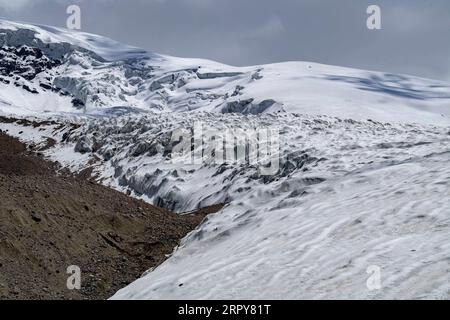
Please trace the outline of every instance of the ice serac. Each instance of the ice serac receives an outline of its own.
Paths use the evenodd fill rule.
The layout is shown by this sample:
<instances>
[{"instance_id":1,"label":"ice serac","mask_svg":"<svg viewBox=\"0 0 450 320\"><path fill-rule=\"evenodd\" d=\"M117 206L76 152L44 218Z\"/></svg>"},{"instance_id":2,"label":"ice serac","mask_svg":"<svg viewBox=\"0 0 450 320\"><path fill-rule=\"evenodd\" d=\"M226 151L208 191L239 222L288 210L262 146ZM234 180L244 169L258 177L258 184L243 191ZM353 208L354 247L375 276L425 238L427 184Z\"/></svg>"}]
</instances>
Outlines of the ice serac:
<instances>
[{"instance_id":1,"label":"ice serac","mask_svg":"<svg viewBox=\"0 0 450 320\"><path fill-rule=\"evenodd\" d=\"M450 123L450 85L441 82L409 76L336 67L305 62L291 62L240 68L200 59L185 59L161 55L123 44L95 35L46 26L39 26L0 20L0 42L3 60L12 62L21 61L16 70L11 70L13 62L1 71L0 96L4 112L39 114L44 111L48 113L109 114L120 108L121 112L182 112L195 110L222 113L235 113L252 114L286 112L315 115L324 115L361 120L369 119L386 122L413 122L445 125ZM37 57L42 63L36 66L31 63L27 68L33 70L23 70L19 67Z\"/></svg>"}]
</instances>

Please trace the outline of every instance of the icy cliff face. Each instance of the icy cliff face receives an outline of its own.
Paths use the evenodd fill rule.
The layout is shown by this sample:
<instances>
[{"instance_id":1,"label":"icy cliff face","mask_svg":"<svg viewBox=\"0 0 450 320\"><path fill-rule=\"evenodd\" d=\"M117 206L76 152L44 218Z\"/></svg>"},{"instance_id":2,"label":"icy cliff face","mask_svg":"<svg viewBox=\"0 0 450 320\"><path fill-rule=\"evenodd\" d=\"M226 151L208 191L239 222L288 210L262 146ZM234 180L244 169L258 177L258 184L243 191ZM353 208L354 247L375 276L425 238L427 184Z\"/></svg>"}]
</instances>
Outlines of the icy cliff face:
<instances>
[{"instance_id":1,"label":"icy cliff face","mask_svg":"<svg viewBox=\"0 0 450 320\"><path fill-rule=\"evenodd\" d=\"M5 57L0 85L0 100L5 105L20 105L20 113L25 110L36 115L44 112L96 114L108 113L110 108L126 108L134 112L183 112L195 110L208 112L253 114L287 112L389 122L413 122L446 125L450 123L450 88L448 84L413 77L335 67L305 62L294 62L239 68L229 66L207 60L178 58L160 55L118 43L112 40L94 35L51 27L22 24L0 20L0 46ZM23 63L37 59L23 70ZM6 111L14 113L14 107L8 107ZM25 90L16 90L10 87L15 86Z\"/></svg>"},{"instance_id":2,"label":"icy cliff face","mask_svg":"<svg viewBox=\"0 0 450 320\"><path fill-rule=\"evenodd\" d=\"M132 101L127 101L126 97L135 96L138 90L129 83L139 82L142 76L146 75L150 68L142 68L140 60L150 59L151 55L141 50L119 44L111 40L92 35L80 33L71 33L65 30L48 27L40 27L9 22L0 21L0 44L3 51L8 53L2 61L4 83L15 81L28 91L34 94L47 96L44 102L60 106L59 111L85 112L90 107L95 107L123 105L133 105ZM12 96L7 87L3 90L5 97ZM45 111L45 105L33 109ZM60 96L70 97L66 99L59 99ZM137 72L139 80L133 77ZM25 63L27 70L22 70ZM37 96L35 100L42 103Z\"/></svg>"}]
</instances>

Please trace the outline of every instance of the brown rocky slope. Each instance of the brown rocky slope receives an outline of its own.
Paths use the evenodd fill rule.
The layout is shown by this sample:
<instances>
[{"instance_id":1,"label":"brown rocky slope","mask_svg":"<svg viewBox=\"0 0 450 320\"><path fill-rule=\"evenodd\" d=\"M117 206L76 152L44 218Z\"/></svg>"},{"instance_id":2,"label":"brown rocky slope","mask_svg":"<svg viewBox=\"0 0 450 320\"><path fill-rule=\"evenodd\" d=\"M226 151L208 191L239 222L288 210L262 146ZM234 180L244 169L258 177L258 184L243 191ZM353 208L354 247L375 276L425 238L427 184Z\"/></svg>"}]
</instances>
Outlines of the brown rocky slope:
<instances>
[{"instance_id":1,"label":"brown rocky slope","mask_svg":"<svg viewBox=\"0 0 450 320\"><path fill-rule=\"evenodd\" d=\"M161 263L185 235L195 228L208 213L219 210L221 205L188 215L176 215L87 180L64 173L56 173L56 164L51 163L28 151L25 145L1 132L0 134L0 299L105 299L140 276L145 271ZM68 277L67 268L72 265L80 266L81 272L81 290L68 290L66 285Z\"/></svg>"}]
</instances>

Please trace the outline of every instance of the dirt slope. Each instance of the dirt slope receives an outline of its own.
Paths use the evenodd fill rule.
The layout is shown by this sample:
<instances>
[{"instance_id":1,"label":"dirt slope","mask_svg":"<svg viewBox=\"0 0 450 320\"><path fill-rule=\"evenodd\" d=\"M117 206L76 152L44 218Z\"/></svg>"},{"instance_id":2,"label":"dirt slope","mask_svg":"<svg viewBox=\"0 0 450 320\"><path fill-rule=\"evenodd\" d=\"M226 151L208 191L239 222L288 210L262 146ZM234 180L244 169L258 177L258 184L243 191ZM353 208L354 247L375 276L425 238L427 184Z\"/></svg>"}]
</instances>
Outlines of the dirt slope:
<instances>
[{"instance_id":1,"label":"dirt slope","mask_svg":"<svg viewBox=\"0 0 450 320\"><path fill-rule=\"evenodd\" d=\"M101 299L108 298L118 290L136 279L146 270L161 263L185 235L196 227L209 212L217 211L220 207L210 208L194 214L180 216L152 206L82 178L64 174L55 174L56 165L42 159L26 150L26 146L0 132L0 299ZM66 282L70 275L66 273L67 267L72 265L80 266L82 273L82 290L67 290Z\"/></svg>"}]
</instances>

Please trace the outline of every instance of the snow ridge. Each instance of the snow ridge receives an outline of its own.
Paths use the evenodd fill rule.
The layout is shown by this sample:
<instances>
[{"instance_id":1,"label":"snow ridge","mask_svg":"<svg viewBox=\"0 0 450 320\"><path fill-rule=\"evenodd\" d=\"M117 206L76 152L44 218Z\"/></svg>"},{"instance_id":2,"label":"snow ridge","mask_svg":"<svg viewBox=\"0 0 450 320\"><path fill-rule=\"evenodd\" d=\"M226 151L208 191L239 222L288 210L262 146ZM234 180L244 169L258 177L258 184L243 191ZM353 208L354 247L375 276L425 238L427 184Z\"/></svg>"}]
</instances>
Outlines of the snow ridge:
<instances>
[{"instance_id":1,"label":"snow ridge","mask_svg":"<svg viewBox=\"0 0 450 320\"><path fill-rule=\"evenodd\" d=\"M448 125L450 121L450 86L446 83L414 77L336 67L304 62L290 62L268 65L238 68L206 60L177 58L161 55L118 43L112 40L95 35L46 26L38 26L0 20L0 46L19 52L28 48L37 52L30 52L30 58L37 54L52 62L47 68L34 70L36 77L32 79L14 72L0 84L0 99L4 101L33 101L33 106L15 103L30 114L37 115L43 112L102 115L112 108L128 108L133 112L204 111L220 113L238 113L251 114L287 112L389 122L401 122ZM22 88L30 88L24 92L11 88L18 79L12 79L13 74L20 79ZM10 107L7 112L14 113L14 108Z\"/></svg>"}]
</instances>

